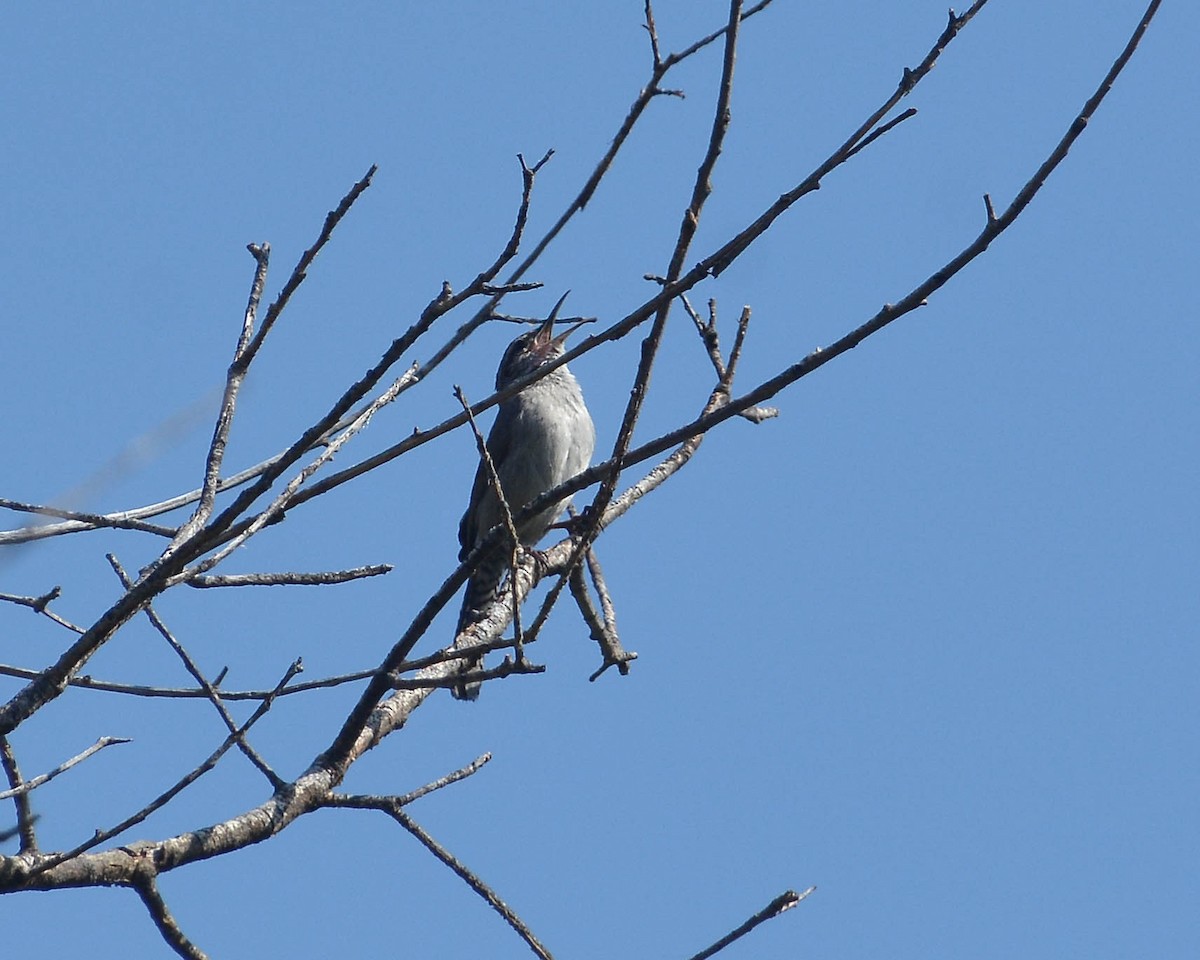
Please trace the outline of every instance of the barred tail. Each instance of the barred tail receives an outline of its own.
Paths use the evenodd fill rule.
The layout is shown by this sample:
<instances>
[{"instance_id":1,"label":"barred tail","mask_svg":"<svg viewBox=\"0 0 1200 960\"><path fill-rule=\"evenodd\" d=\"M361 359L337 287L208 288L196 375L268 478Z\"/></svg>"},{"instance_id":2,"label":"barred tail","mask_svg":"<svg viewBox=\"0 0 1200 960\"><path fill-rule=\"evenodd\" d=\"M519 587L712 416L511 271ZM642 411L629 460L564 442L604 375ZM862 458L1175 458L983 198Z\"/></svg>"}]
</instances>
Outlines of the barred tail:
<instances>
[{"instance_id":1,"label":"barred tail","mask_svg":"<svg viewBox=\"0 0 1200 960\"><path fill-rule=\"evenodd\" d=\"M502 553L497 553L492 556L485 558L467 583L456 629L456 637L473 624L480 621L488 609L499 597L501 584L508 565ZM481 682L460 683L450 689L455 699L472 701L478 698ZM482 665L483 657L479 656L462 661L464 670L476 670Z\"/></svg>"}]
</instances>

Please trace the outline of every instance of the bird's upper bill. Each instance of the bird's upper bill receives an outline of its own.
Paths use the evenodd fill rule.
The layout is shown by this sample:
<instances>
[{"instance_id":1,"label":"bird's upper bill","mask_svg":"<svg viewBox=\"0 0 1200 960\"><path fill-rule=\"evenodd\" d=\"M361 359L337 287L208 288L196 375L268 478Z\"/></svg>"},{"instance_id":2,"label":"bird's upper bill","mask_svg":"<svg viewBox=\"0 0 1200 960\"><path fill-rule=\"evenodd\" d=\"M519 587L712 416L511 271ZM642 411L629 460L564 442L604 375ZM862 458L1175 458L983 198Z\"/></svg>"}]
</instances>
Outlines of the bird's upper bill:
<instances>
[{"instance_id":1,"label":"bird's upper bill","mask_svg":"<svg viewBox=\"0 0 1200 960\"><path fill-rule=\"evenodd\" d=\"M562 349L568 336L581 326L594 321L590 318L584 318L577 321L557 335L553 335L553 326L557 319L552 315L538 329L534 338L533 347L538 353L550 353Z\"/></svg>"},{"instance_id":2,"label":"bird's upper bill","mask_svg":"<svg viewBox=\"0 0 1200 960\"><path fill-rule=\"evenodd\" d=\"M558 355L564 348L565 341L569 335L581 326L591 321L591 319L580 319L558 335L553 337L553 328L561 308L570 290L559 299L553 308L549 316L537 330L531 346L538 355L545 357Z\"/></svg>"}]
</instances>

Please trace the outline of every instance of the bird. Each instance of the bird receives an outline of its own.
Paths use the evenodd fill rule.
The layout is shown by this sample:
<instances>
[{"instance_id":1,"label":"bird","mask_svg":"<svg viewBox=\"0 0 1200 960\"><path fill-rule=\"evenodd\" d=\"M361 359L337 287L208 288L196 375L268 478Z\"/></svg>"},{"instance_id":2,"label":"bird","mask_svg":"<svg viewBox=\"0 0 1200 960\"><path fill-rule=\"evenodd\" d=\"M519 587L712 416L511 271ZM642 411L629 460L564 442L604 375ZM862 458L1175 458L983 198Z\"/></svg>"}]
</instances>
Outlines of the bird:
<instances>
[{"instance_id":1,"label":"bird","mask_svg":"<svg viewBox=\"0 0 1200 960\"><path fill-rule=\"evenodd\" d=\"M564 364L501 403L485 444L514 518L523 506L588 467L595 445L595 428L578 383ZM564 355L566 338L586 320L581 320L555 336L553 328L568 293L563 295L540 326L515 338L505 350L496 374L495 385L497 392ZM500 592L501 582L509 566L509 554L503 541L481 560L467 583L455 636L481 619ZM489 531L503 520L503 512L485 463L481 460L474 478L469 503L459 525L460 563ZM521 546L531 548L542 538L571 500L569 495L517 524L516 529ZM481 683L460 683L450 688L455 699L476 700ZM466 670L478 666L483 660L481 656L465 663Z\"/></svg>"}]
</instances>

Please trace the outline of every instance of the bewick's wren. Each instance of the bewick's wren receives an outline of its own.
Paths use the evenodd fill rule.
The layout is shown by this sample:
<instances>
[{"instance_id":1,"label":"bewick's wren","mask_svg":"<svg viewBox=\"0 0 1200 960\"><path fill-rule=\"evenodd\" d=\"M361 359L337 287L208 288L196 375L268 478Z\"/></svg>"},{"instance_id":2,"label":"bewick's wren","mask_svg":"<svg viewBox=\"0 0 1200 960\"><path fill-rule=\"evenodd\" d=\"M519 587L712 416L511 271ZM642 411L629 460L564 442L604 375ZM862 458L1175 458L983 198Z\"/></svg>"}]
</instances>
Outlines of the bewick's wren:
<instances>
[{"instance_id":1,"label":"bewick's wren","mask_svg":"<svg viewBox=\"0 0 1200 960\"><path fill-rule=\"evenodd\" d=\"M514 517L525 504L582 471L591 462L596 433L577 381L564 364L501 403L486 443L506 500ZM580 323L555 336L552 329L566 293L539 327L514 339L505 351L497 372L495 386L498 391L564 354L565 339ZM479 620L498 595L502 578L509 565L509 553L503 541L483 559L468 582L455 635ZM503 514L484 462L476 472L470 500L459 527L460 562L493 527L502 522ZM540 540L569 503L569 496L516 525L521 546L532 547ZM479 695L479 682L452 687L455 698L473 700ZM466 665L477 668L482 657Z\"/></svg>"}]
</instances>

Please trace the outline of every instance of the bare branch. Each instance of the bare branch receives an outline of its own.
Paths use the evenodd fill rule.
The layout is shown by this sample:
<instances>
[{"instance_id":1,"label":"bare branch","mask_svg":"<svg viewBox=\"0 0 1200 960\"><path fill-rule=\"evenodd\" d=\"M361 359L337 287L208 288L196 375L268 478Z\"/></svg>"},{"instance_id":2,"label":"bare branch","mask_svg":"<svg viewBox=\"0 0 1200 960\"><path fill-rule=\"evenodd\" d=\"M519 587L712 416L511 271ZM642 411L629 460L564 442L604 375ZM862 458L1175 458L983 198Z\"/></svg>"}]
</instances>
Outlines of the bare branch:
<instances>
[{"instance_id":1,"label":"bare branch","mask_svg":"<svg viewBox=\"0 0 1200 960\"><path fill-rule=\"evenodd\" d=\"M207 960L207 955L185 936L167 906L159 891L156 879L148 869L136 873L132 887L138 894L163 938L176 954L188 960Z\"/></svg>"},{"instance_id":2,"label":"bare branch","mask_svg":"<svg viewBox=\"0 0 1200 960\"><path fill-rule=\"evenodd\" d=\"M159 687L147 685L127 684L101 680L88 676L72 677L67 685L79 689L150 698L173 699L202 699L208 696L202 688ZM316 689L325 689L370 678L377 674L374 668L295 684L277 693L270 690L221 691L221 698L226 701L260 701L276 696L287 696L306 692ZM0 675L30 680L36 679L42 671L0 663ZM490 649L497 649L508 644L503 643ZM215 686L218 682L218 678L213 681Z\"/></svg>"},{"instance_id":3,"label":"bare branch","mask_svg":"<svg viewBox=\"0 0 1200 960\"><path fill-rule=\"evenodd\" d=\"M688 316L692 319L719 380L725 383L727 376L732 383L733 372L740 357L750 319L750 307L744 307L740 317L733 347L730 353L729 373L721 353L716 321L716 302L713 298L708 301L709 315L707 321L701 319L686 294L680 294L680 301ZM738 413L741 417L757 424L780 415L777 407L756 407Z\"/></svg>"},{"instance_id":4,"label":"bare branch","mask_svg":"<svg viewBox=\"0 0 1200 960\"><path fill-rule=\"evenodd\" d=\"M368 425L374 414L384 406L393 401L405 384L410 381L415 372L415 367L411 367L393 382L391 386L371 403L334 439L327 445L320 455L290 480L283 490L268 507L261 512L250 524L213 555L167 581L167 587L185 581L214 567L256 533L270 523L286 509L302 484L322 466L334 457L343 445Z\"/></svg>"},{"instance_id":5,"label":"bare branch","mask_svg":"<svg viewBox=\"0 0 1200 960\"><path fill-rule=\"evenodd\" d=\"M415 837L440 861L447 866L492 907L526 943L536 956L545 960L553 960L552 956L515 912L485 883L475 874L459 861L411 818L397 806L386 812Z\"/></svg>"},{"instance_id":6,"label":"bare branch","mask_svg":"<svg viewBox=\"0 0 1200 960\"><path fill-rule=\"evenodd\" d=\"M778 916L794 907L809 896L817 889L814 885L802 892L786 891L744 923L709 947L692 956L689 960L706 960L745 935L764 922Z\"/></svg>"},{"instance_id":7,"label":"bare branch","mask_svg":"<svg viewBox=\"0 0 1200 960\"><path fill-rule=\"evenodd\" d=\"M226 738L223 742L207 759L140 810L113 827L105 830L97 830L92 838L69 851L47 857L31 867L26 875L26 882L110 840L144 820L171 800L201 776L213 768L221 758L270 708L274 698L263 701L251 717ZM303 669L301 661L297 660L289 668L277 686L280 691L294 675Z\"/></svg>"},{"instance_id":8,"label":"bare branch","mask_svg":"<svg viewBox=\"0 0 1200 960\"><path fill-rule=\"evenodd\" d=\"M592 632L592 637L601 646L602 658L601 666L589 676L589 682L593 682L612 666L616 666L622 676L628 675L630 663L638 657L636 652L624 650L619 638L615 618L615 611L594 549L589 547L585 554L589 573L601 604L601 614L597 615L587 592L582 569L577 567L571 574L570 581L571 590Z\"/></svg>"},{"instance_id":9,"label":"bare branch","mask_svg":"<svg viewBox=\"0 0 1200 960\"><path fill-rule=\"evenodd\" d=\"M321 250L331 237L333 231L361 195L371 184L372 179L378 168L373 163L366 173L342 199L338 206L327 214L323 227L315 243L303 253L291 275L275 300L269 307L260 329L250 342L239 353L240 360L246 367L252 362L292 295L307 276L307 270Z\"/></svg>"},{"instance_id":10,"label":"bare branch","mask_svg":"<svg viewBox=\"0 0 1200 960\"><path fill-rule=\"evenodd\" d=\"M210 683L189 653L167 627L152 605L147 604L144 611L151 623L180 659L188 673L195 679L220 716L228 731L246 757L264 775L275 791L280 789L285 783L261 757L238 730L236 723L226 707L214 684ZM127 590L133 585L116 556L109 553L106 558Z\"/></svg>"},{"instance_id":11,"label":"bare branch","mask_svg":"<svg viewBox=\"0 0 1200 960\"><path fill-rule=\"evenodd\" d=\"M121 515L100 515L81 511L58 508L46 505L35 505L0 497L0 507L16 511L66 519L78 523L77 529L100 527L135 530L170 537L174 535L175 528L146 523L131 516ZM24 542L28 540L50 535L51 524L0 532L0 544ZM28 534L23 538L18 538L19 534Z\"/></svg>"},{"instance_id":12,"label":"bare branch","mask_svg":"<svg viewBox=\"0 0 1200 960\"><path fill-rule=\"evenodd\" d=\"M14 832L20 834L20 854L37 853L37 841L34 827L37 817L33 814L26 791L14 795L17 821L16 831L5 831L0 840L6 840ZM10 743L6 737L0 737L0 766L4 771L10 787L17 788L24 782L16 759Z\"/></svg>"},{"instance_id":13,"label":"bare branch","mask_svg":"<svg viewBox=\"0 0 1200 960\"><path fill-rule=\"evenodd\" d=\"M404 691L432 690L468 684L482 683L489 680L500 679L515 675L539 674L545 671L545 666L531 663L522 652L520 659L505 658L501 663L492 668L463 671L454 675L444 676L421 676L411 679L396 677L391 684L394 689ZM460 650L474 648L459 648Z\"/></svg>"},{"instance_id":14,"label":"bare branch","mask_svg":"<svg viewBox=\"0 0 1200 960\"><path fill-rule=\"evenodd\" d=\"M748 227L728 242L705 261L708 270L714 277L718 275L740 256L778 217L802 197L820 188L821 182L826 176L895 124L890 124L876 131L877 124L928 74L945 48L988 1L977 0L963 15L957 17L951 12L950 23L915 70L905 69L904 78L895 92L878 108L815 170L795 187L785 193Z\"/></svg>"},{"instance_id":15,"label":"bare branch","mask_svg":"<svg viewBox=\"0 0 1200 960\"><path fill-rule=\"evenodd\" d=\"M389 797L358 795L331 794L324 805L332 807L348 807L362 809L387 809L392 806L403 807L429 794L473 775L493 758L490 752L478 757L467 765L404 795Z\"/></svg>"},{"instance_id":16,"label":"bare branch","mask_svg":"<svg viewBox=\"0 0 1200 960\"><path fill-rule=\"evenodd\" d=\"M389 573L393 568L393 564L378 564L380 565L362 566L346 570L308 573L291 572L211 576L199 575L187 581L189 586L200 588L289 585L323 585L338 584L358 579L373 577Z\"/></svg>"},{"instance_id":17,"label":"bare branch","mask_svg":"<svg viewBox=\"0 0 1200 960\"><path fill-rule=\"evenodd\" d=\"M84 629L63 618L56 613L48 609L49 603L61 596L61 586L56 585L49 592L37 597L30 597L0 593L0 601L10 602L19 605L28 607L50 619L54 622L77 634L84 634Z\"/></svg>"},{"instance_id":18,"label":"bare branch","mask_svg":"<svg viewBox=\"0 0 1200 960\"><path fill-rule=\"evenodd\" d=\"M521 546L519 536L513 520L512 513L503 489L498 473L483 435L480 431L464 393L457 384L454 388L454 393L463 409L476 442L477 450L502 513L502 520L510 540L509 582L513 606L515 641L515 652L518 662L524 661L523 632L520 617L520 606L517 599L516 579L510 573L517 568Z\"/></svg>"},{"instance_id":19,"label":"bare branch","mask_svg":"<svg viewBox=\"0 0 1200 960\"><path fill-rule=\"evenodd\" d=\"M641 357L611 458L617 466L602 482L590 508L590 521L585 521L570 562L548 594L529 632L531 636L536 636L565 585L572 570L599 531L598 525L611 499L640 414L672 301L669 297L659 305L650 332L642 343ZM665 290L678 280L697 228L702 209L712 190L711 178L731 119L730 104L742 5L741 0L731 0L729 18L725 33L725 55L712 128L705 156L698 170L689 205L683 216L676 243L666 275Z\"/></svg>"},{"instance_id":20,"label":"bare branch","mask_svg":"<svg viewBox=\"0 0 1200 960\"><path fill-rule=\"evenodd\" d=\"M203 481L197 507L189 521L180 527L172 542L172 546L190 537L208 520L213 510L227 443L235 412L237 397L253 356L248 353L248 346L253 335L255 321L268 270L270 251L270 245L265 242L261 245L249 244L248 249L256 261L256 267L243 320L243 328L236 347L233 360L228 368L224 390L213 435L207 455Z\"/></svg>"},{"instance_id":21,"label":"bare branch","mask_svg":"<svg viewBox=\"0 0 1200 960\"><path fill-rule=\"evenodd\" d=\"M95 742L92 746L46 773L14 785L8 790L0 792L0 801L28 793L105 748L112 745L133 742L128 738L104 736Z\"/></svg>"}]
</instances>

